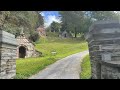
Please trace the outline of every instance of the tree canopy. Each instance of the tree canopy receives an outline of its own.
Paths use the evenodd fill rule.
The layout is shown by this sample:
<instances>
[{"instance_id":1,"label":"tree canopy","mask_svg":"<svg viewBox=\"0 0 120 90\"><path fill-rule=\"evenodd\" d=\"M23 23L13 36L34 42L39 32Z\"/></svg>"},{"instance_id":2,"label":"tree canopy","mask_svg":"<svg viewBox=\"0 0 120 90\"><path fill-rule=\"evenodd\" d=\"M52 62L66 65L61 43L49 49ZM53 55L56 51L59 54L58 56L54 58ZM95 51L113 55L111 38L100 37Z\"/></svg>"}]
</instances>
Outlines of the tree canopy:
<instances>
[{"instance_id":1,"label":"tree canopy","mask_svg":"<svg viewBox=\"0 0 120 90\"><path fill-rule=\"evenodd\" d=\"M41 12L35 11L0 11L0 28L6 31L15 35L19 35L22 28L23 28L23 30L27 37L31 37L29 36L33 35L31 36L36 35L35 31L38 26L39 28L39 26L44 24L44 22L43 18L39 13Z\"/></svg>"},{"instance_id":2,"label":"tree canopy","mask_svg":"<svg viewBox=\"0 0 120 90\"><path fill-rule=\"evenodd\" d=\"M57 22L53 21L51 24L50 29L51 27L51 32L59 32L61 27L61 24Z\"/></svg>"},{"instance_id":3,"label":"tree canopy","mask_svg":"<svg viewBox=\"0 0 120 90\"><path fill-rule=\"evenodd\" d=\"M95 21L104 20L119 19L119 14L117 14L113 11L59 11L60 16L61 14L62 26L61 31L67 30L65 31L70 32L71 32L75 34L75 38L77 35L77 33L84 33L88 31L90 25Z\"/></svg>"}]
</instances>

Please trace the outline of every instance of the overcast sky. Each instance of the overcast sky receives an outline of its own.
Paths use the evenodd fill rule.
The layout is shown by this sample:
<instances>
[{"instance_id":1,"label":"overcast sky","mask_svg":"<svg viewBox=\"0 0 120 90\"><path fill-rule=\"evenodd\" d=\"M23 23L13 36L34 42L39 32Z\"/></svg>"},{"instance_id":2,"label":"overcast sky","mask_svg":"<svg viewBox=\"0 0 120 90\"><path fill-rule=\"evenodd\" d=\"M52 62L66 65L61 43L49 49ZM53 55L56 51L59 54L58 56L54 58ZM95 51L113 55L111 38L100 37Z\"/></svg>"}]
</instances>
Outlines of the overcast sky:
<instances>
[{"instance_id":1,"label":"overcast sky","mask_svg":"<svg viewBox=\"0 0 120 90\"><path fill-rule=\"evenodd\" d=\"M60 22L60 20L59 16L60 16L58 12L59 11L42 11L41 15L45 17L44 18L45 23L44 21L45 27L48 27L53 21Z\"/></svg>"}]
</instances>

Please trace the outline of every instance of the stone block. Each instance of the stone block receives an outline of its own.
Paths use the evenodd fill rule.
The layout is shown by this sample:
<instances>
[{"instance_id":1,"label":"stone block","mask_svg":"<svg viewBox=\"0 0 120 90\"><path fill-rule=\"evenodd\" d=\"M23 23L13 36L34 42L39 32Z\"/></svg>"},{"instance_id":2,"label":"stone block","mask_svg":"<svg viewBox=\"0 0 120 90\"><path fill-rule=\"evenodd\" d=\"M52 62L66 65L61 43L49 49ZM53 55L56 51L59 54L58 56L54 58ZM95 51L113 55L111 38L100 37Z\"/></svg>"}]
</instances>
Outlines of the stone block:
<instances>
[{"instance_id":1,"label":"stone block","mask_svg":"<svg viewBox=\"0 0 120 90\"><path fill-rule=\"evenodd\" d=\"M105 61L111 61L111 54L109 53L104 53L106 54L102 54L102 60Z\"/></svg>"},{"instance_id":2,"label":"stone block","mask_svg":"<svg viewBox=\"0 0 120 90\"><path fill-rule=\"evenodd\" d=\"M120 21L118 20L112 20L108 21L102 21L96 22L90 27L89 31L85 36L88 43L89 51L91 62L92 74L92 78L95 79L116 79L120 78Z\"/></svg>"},{"instance_id":3,"label":"stone block","mask_svg":"<svg viewBox=\"0 0 120 90\"><path fill-rule=\"evenodd\" d=\"M16 60L15 62L16 58L16 54L17 46L17 42L14 35L13 35L2 30L0 30L0 79L9 79L13 78L16 74L16 62L15 64Z\"/></svg>"}]
</instances>

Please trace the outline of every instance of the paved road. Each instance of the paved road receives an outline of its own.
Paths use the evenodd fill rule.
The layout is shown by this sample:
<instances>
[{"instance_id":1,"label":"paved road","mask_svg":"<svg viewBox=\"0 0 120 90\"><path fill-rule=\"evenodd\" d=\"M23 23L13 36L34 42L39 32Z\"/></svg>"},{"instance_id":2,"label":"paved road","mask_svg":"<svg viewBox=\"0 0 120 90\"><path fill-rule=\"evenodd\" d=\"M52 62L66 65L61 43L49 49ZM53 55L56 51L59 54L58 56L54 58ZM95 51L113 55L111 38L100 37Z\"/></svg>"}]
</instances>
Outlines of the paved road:
<instances>
[{"instance_id":1,"label":"paved road","mask_svg":"<svg viewBox=\"0 0 120 90\"><path fill-rule=\"evenodd\" d=\"M60 60L49 66L43 70L38 73L39 74L34 75L28 79L79 79L80 77L79 78L80 68L80 63L83 57L88 54L88 51L83 51L85 52L82 52L68 56Z\"/></svg>"}]
</instances>

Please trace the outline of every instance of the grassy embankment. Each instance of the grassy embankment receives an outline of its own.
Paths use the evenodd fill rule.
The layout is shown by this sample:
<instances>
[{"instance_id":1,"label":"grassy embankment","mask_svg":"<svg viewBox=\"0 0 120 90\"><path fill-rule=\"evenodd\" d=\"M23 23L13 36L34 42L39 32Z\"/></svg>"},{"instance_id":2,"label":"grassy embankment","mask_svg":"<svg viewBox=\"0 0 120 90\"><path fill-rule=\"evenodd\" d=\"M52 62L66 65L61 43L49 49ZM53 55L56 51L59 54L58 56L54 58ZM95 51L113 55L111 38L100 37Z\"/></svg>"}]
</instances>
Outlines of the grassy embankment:
<instances>
[{"instance_id":1,"label":"grassy embankment","mask_svg":"<svg viewBox=\"0 0 120 90\"><path fill-rule=\"evenodd\" d=\"M87 44L86 42L79 39L72 38L70 39L62 39L55 37L55 34L53 34L53 36L52 34L50 38L49 35L46 39L42 38L37 42L36 41L36 45L35 47L38 51L42 52L42 57L32 58L20 59L16 61L16 67L17 73L15 78L20 79L24 79L29 77L34 74L38 73L39 71L43 69L47 66L53 63L58 60L63 58L69 55L80 52L86 50L87 50ZM56 55L52 55L51 53L52 51L56 51Z\"/></svg>"},{"instance_id":2,"label":"grassy embankment","mask_svg":"<svg viewBox=\"0 0 120 90\"><path fill-rule=\"evenodd\" d=\"M90 79L91 77L91 71L90 60L89 55L88 55L84 57L82 62L81 65L81 69L80 78L83 79Z\"/></svg>"}]
</instances>

